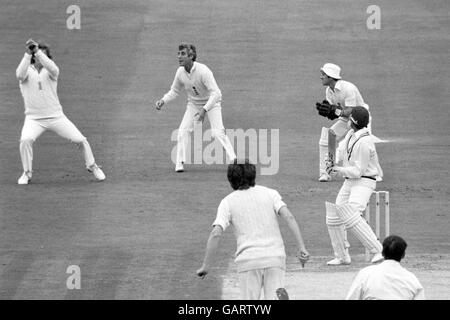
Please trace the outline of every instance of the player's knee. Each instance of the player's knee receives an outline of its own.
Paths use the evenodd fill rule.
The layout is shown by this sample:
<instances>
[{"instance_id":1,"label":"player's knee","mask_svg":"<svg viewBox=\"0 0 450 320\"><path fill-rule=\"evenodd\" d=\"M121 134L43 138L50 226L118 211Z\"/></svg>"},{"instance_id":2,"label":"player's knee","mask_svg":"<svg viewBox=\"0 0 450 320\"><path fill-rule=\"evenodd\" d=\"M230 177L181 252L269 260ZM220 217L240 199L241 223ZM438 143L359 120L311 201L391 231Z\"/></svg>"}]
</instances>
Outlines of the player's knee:
<instances>
[{"instance_id":1,"label":"player's knee","mask_svg":"<svg viewBox=\"0 0 450 320\"><path fill-rule=\"evenodd\" d=\"M351 201L349 204L356 212L361 213L366 209L367 205L367 204L364 203Z\"/></svg>"},{"instance_id":2,"label":"player's knee","mask_svg":"<svg viewBox=\"0 0 450 320\"><path fill-rule=\"evenodd\" d=\"M354 206L354 204L347 203L340 206L338 206L336 211L338 215L347 229L353 227L358 221L361 217L360 216L360 212L356 206Z\"/></svg>"}]
</instances>

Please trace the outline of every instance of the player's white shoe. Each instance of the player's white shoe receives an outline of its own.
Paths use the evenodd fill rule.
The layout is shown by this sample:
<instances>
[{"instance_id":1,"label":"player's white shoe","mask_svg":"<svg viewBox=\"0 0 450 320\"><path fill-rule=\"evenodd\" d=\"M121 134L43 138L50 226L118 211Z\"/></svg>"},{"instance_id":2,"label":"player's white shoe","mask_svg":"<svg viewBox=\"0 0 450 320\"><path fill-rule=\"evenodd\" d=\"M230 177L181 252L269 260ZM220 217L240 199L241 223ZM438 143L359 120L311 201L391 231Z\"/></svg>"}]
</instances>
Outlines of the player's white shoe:
<instances>
[{"instance_id":1,"label":"player's white shoe","mask_svg":"<svg viewBox=\"0 0 450 320\"><path fill-rule=\"evenodd\" d=\"M331 176L329 174L325 173L324 173L322 174L321 174L318 180L321 182L326 182L331 181Z\"/></svg>"},{"instance_id":2,"label":"player's white shoe","mask_svg":"<svg viewBox=\"0 0 450 320\"><path fill-rule=\"evenodd\" d=\"M343 260L338 258L335 258L327 262L327 265L332 266L343 265L347 265L351 264L351 259L352 258L348 257Z\"/></svg>"},{"instance_id":3,"label":"player's white shoe","mask_svg":"<svg viewBox=\"0 0 450 320\"><path fill-rule=\"evenodd\" d=\"M371 263L377 263L382 261L383 259L384 261L384 256L383 258L382 253L378 253L376 254L375 254L371 261Z\"/></svg>"},{"instance_id":4,"label":"player's white shoe","mask_svg":"<svg viewBox=\"0 0 450 320\"><path fill-rule=\"evenodd\" d=\"M18 184L20 185L24 185L28 184L31 180L32 175L31 172L23 172L23 173L19 179L18 180Z\"/></svg>"},{"instance_id":5,"label":"player's white shoe","mask_svg":"<svg viewBox=\"0 0 450 320\"><path fill-rule=\"evenodd\" d=\"M98 181L102 181L105 180L106 177L104 173L97 164L93 164L95 165L90 166L88 170L89 172L93 173L93 174Z\"/></svg>"},{"instance_id":6,"label":"player's white shoe","mask_svg":"<svg viewBox=\"0 0 450 320\"><path fill-rule=\"evenodd\" d=\"M183 162L179 163L177 163L175 169L176 172L184 172L184 169Z\"/></svg>"}]
</instances>

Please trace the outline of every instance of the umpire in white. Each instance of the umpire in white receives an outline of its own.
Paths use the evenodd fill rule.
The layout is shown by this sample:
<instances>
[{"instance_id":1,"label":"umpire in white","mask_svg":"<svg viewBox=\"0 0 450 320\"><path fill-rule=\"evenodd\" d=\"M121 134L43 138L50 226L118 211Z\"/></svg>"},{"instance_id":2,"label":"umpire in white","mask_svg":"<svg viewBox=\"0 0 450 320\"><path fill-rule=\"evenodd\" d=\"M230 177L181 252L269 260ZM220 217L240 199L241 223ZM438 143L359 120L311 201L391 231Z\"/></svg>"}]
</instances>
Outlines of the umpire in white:
<instances>
[{"instance_id":1,"label":"umpire in white","mask_svg":"<svg viewBox=\"0 0 450 320\"><path fill-rule=\"evenodd\" d=\"M326 221L335 257L326 264L331 265L351 264L351 260L348 249L350 246L347 240L346 230L350 230L374 256L370 262L375 263L382 261L382 246L371 228L361 215L366 208L372 194L376 187L376 183L381 180L383 173L378 160L376 149L367 127L369 120L369 113L367 109L361 106L353 107L348 122L351 128L344 139L344 147L339 154L337 166L327 161L327 173L334 175L338 174L346 178L336 198L336 204L326 202Z\"/></svg>"},{"instance_id":2,"label":"umpire in white","mask_svg":"<svg viewBox=\"0 0 450 320\"><path fill-rule=\"evenodd\" d=\"M25 118L20 140L20 154L23 167L23 173L18 180L18 184L28 184L32 177L33 143L41 134L47 130L53 131L59 135L77 144L81 145L85 160L85 164L88 171L92 172L97 180L101 181L105 179L105 175L96 163L90 146L87 140L76 127L64 114L57 93L57 82L59 74L59 67L53 62L49 46L43 42L39 42L29 39L26 43L26 51L16 71L16 76L20 83L20 89L24 100Z\"/></svg>"}]
</instances>

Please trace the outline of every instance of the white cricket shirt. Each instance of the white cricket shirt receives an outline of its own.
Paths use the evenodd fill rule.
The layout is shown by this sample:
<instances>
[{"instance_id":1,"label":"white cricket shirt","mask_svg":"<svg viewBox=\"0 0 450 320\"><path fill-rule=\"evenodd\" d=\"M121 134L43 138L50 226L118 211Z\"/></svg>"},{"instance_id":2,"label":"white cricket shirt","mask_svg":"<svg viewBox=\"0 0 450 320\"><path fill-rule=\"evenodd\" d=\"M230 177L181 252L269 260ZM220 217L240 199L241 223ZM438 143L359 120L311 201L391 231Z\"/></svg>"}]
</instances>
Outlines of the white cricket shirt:
<instances>
[{"instance_id":1,"label":"white cricket shirt","mask_svg":"<svg viewBox=\"0 0 450 320\"><path fill-rule=\"evenodd\" d=\"M54 62L50 59L39 49L34 57L40 61L43 67L39 73L34 65L30 65L31 55L26 52L16 71L16 75L20 82L19 86L24 100L25 115L32 119L36 119L57 117L63 114L62 108L57 95L57 80L59 73L59 69Z\"/></svg>"},{"instance_id":2,"label":"white cricket shirt","mask_svg":"<svg viewBox=\"0 0 450 320\"><path fill-rule=\"evenodd\" d=\"M203 107L207 112L214 107L220 106L221 100L221 92L216 82L212 72L206 65L196 62L194 62L189 74L183 66L178 68L173 82L170 91L166 93L162 99L165 104L175 99L179 94L183 87L187 93L188 103L191 103L198 107Z\"/></svg>"},{"instance_id":3,"label":"white cricket shirt","mask_svg":"<svg viewBox=\"0 0 450 320\"><path fill-rule=\"evenodd\" d=\"M363 128L356 132L352 129L348 132L343 142L343 147L339 149L339 160L342 161L342 167L338 167L338 171L345 177L350 178L361 178L361 176L366 176L375 178L379 182L383 176L383 172L380 166L375 146L367 128Z\"/></svg>"},{"instance_id":4,"label":"white cricket shirt","mask_svg":"<svg viewBox=\"0 0 450 320\"><path fill-rule=\"evenodd\" d=\"M285 269L285 261L286 255L283 240L280 231L278 221L278 213L281 207L286 206L280 195L277 191L263 186L256 185L246 190L236 190L223 199L218 208L216 220L214 221L213 226L220 225L224 231L230 225L232 225L236 237L237 243L236 257L235 261L239 272L262 268L277 267Z\"/></svg>"},{"instance_id":5,"label":"white cricket shirt","mask_svg":"<svg viewBox=\"0 0 450 320\"><path fill-rule=\"evenodd\" d=\"M399 262L388 259L377 265L373 265L363 268L356 276L346 297L346 300L425 300L424 289L415 275L401 266Z\"/></svg>"},{"instance_id":6,"label":"white cricket shirt","mask_svg":"<svg viewBox=\"0 0 450 320\"><path fill-rule=\"evenodd\" d=\"M326 88L326 99L332 104L336 105L340 104L342 106L349 107L362 106L369 110L369 107L364 101L357 87L353 83L343 80L338 80L335 85L334 91L329 87Z\"/></svg>"}]
</instances>

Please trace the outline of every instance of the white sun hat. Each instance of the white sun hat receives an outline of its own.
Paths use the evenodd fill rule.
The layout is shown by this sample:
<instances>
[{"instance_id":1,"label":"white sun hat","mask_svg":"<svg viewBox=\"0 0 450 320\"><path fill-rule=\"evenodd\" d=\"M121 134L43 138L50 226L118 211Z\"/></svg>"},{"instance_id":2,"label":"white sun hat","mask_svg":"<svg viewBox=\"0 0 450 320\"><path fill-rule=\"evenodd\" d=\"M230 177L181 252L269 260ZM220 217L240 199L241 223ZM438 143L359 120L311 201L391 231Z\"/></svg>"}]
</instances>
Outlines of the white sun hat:
<instances>
[{"instance_id":1,"label":"white sun hat","mask_svg":"<svg viewBox=\"0 0 450 320\"><path fill-rule=\"evenodd\" d=\"M330 63L325 63L321 69L321 71L322 71L328 76L335 79L341 79L340 73L341 69L338 65Z\"/></svg>"}]
</instances>

